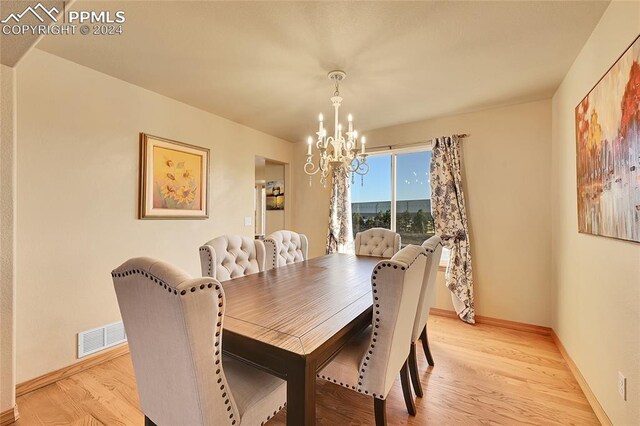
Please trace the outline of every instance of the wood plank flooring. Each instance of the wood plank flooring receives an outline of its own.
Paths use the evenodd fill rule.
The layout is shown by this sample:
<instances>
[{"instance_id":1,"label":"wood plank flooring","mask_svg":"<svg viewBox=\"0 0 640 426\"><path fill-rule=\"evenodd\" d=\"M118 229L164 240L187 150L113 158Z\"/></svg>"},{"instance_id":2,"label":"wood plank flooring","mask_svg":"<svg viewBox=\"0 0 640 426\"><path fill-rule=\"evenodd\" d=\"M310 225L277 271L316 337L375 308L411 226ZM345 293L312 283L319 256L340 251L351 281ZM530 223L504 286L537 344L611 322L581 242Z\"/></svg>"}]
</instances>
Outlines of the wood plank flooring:
<instances>
[{"instance_id":1,"label":"wood plank flooring","mask_svg":"<svg viewBox=\"0 0 640 426\"><path fill-rule=\"evenodd\" d=\"M416 400L418 415L412 418L406 413L399 381L395 383L387 402L388 425L560 425L599 425L598 421L558 350L550 337L483 324L470 326L451 318L431 316L429 323L431 346L436 365L429 369L422 350L418 351L424 397ZM18 398L20 417L15 426L56 425L93 426L100 425L143 425L143 415L138 408L138 399L130 356L124 355ZM332 384L317 381L317 416L319 425L374 425L372 399ZM284 410L269 422L269 426L286 425L286 414Z\"/></svg>"}]
</instances>

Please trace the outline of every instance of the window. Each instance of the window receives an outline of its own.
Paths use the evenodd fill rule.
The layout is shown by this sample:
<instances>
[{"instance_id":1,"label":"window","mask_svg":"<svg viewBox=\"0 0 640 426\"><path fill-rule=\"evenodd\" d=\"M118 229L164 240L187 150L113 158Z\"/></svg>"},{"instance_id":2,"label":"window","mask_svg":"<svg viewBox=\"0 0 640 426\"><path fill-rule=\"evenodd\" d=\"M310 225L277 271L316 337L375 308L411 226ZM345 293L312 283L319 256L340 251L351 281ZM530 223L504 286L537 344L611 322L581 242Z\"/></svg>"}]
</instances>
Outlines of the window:
<instances>
[{"instance_id":1,"label":"window","mask_svg":"<svg viewBox=\"0 0 640 426\"><path fill-rule=\"evenodd\" d=\"M395 208L395 231L400 234L403 245L412 244L420 244L434 234L434 222L431 213L431 197L429 172L431 157L431 151L416 152L401 154L394 154L396 165L395 169L396 175Z\"/></svg>"},{"instance_id":2,"label":"window","mask_svg":"<svg viewBox=\"0 0 640 426\"><path fill-rule=\"evenodd\" d=\"M390 229L401 234L402 247L408 244L419 244L435 234L433 217L431 213L430 169L431 151L425 148L418 150L386 151L382 153L370 154L367 161L371 169L362 182L357 176L352 188L352 218L354 234L375 227ZM443 249L440 265L446 267L449 259L449 250Z\"/></svg>"},{"instance_id":3,"label":"window","mask_svg":"<svg viewBox=\"0 0 640 426\"><path fill-rule=\"evenodd\" d=\"M351 188L351 206L353 222L353 234L372 228L386 228L401 234L403 247L409 244L421 244L436 233L431 212L431 184L430 179L431 151L424 148L420 150L385 151L379 154L370 154L366 161L370 167L369 171L362 182L357 176ZM443 248L439 266L446 267L449 262L449 250Z\"/></svg>"},{"instance_id":4,"label":"window","mask_svg":"<svg viewBox=\"0 0 640 426\"><path fill-rule=\"evenodd\" d=\"M367 162L370 166L369 173L365 176L364 181L356 180L352 186L352 219L354 234L371 228L378 227L391 229L391 205L392 183L392 155L372 155L367 158Z\"/></svg>"},{"instance_id":5,"label":"window","mask_svg":"<svg viewBox=\"0 0 640 426\"><path fill-rule=\"evenodd\" d=\"M429 173L431 152L427 150L373 154L366 159L371 168L362 185L357 179L352 186L352 210L354 234L376 226L393 230L401 235L403 246L409 244L420 244L434 234L433 218L431 214L431 203Z\"/></svg>"}]
</instances>

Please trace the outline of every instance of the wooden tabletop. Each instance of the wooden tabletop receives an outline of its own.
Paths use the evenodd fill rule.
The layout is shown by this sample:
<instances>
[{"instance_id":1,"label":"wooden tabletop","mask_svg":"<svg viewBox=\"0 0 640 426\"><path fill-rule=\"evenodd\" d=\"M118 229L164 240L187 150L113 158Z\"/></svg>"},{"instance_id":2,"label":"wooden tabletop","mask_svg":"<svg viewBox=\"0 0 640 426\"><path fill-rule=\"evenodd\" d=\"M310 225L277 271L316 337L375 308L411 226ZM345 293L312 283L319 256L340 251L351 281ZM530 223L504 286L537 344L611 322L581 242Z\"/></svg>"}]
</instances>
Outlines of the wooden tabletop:
<instances>
[{"instance_id":1,"label":"wooden tabletop","mask_svg":"<svg viewBox=\"0 0 640 426\"><path fill-rule=\"evenodd\" d=\"M223 283L227 302L224 329L300 355L311 353L355 318L371 307L372 302L370 277L374 267L381 258L341 254L334 254L320 257L231 280Z\"/></svg>"},{"instance_id":2,"label":"wooden tabletop","mask_svg":"<svg viewBox=\"0 0 640 426\"><path fill-rule=\"evenodd\" d=\"M381 258L340 254L333 254L222 282L226 298L223 338L223 349L227 354L244 360L287 381L287 426L312 426L316 424L315 408L315 385L317 372L355 335L371 323L372 302L371 285L371 275L376 264Z\"/></svg>"}]
</instances>

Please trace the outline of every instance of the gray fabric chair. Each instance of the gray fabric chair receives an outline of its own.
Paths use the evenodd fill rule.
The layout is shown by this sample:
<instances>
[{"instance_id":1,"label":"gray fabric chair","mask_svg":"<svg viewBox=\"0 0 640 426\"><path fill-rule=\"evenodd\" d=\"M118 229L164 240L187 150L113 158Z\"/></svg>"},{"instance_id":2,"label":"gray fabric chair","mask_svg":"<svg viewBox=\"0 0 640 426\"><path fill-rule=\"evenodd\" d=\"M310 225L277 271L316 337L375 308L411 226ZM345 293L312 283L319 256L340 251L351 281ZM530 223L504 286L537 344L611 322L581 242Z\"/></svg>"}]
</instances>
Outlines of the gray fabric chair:
<instances>
[{"instance_id":1,"label":"gray fabric chair","mask_svg":"<svg viewBox=\"0 0 640 426\"><path fill-rule=\"evenodd\" d=\"M249 237L237 235L225 235L212 239L199 248L202 272L202 276L215 278L221 282L231 279L263 271L265 270L265 247L263 242Z\"/></svg>"},{"instance_id":2,"label":"gray fabric chair","mask_svg":"<svg viewBox=\"0 0 640 426\"><path fill-rule=\"evenodd\" d=\"M166 263L150 258L133 258L111 272L115 290L126 332L137 384L141 408L145 416L145 424L163 426L186 425L192 426L259 425L265 422L286 404L286 382L234 359L222 356L222 338L225 304L224 292L221 284L214 278L192 278L186 273Z\"/></svg>"},{"instance_id":3,"label":"gray fabric chair","mask_svg":"<svg viewBox=\"0 0 640 426\"><path fill-rule=\"evenodd\" d=\"M409 383L408 358L412 331L424 274L426 259L426 251L421 246L409 245L400 251L389 260L382 260L376 265L372 274L373 317L371 326L351 339L340 351L333 360L320 371L318 377L374 398L376 425L386 425L386 416L385 401L398 373L400 373L405 402L410 413L415 416L415 406Z\"/></svg>"},{"instance_id":4,"label":"gray fabric chair","mask_svg":"<svg viewBox=\"0 0 640 426\"><path fill-rule=\"evenodd\" d=\"M267 269L270 269L301 261L307 260L308 256L308 242L307 237L303 234L299 234L295 232L286 230L281 230L273 233L266 237L264 242L266 253Z\"/></svg>"},{"instance_id":5,"label":"gray fabric chair","mask_svg":"<svg viewBox=\"0 0 640 426\"><path fill-rule=\"evenodd\" d=\"M401 242L401 238L399 234L387 229L381 228L372 228L365 231L357 233L355 239L355 255L362 255L390 258L400 250Z\"/></svg>"},{"instance_id":6,"label":"gray fabric chair","mask_svg":"<svg viewBox=\"0 0 640 426\"><path fill-rule=\"evenodd\" d=\"M425 250L427 254L427 258L421 291L412 334L412 340L410 349L409 366L411 377L415 393L419 397L423 397L423 392L420 380L417 361L416 347L418 340L422 340L422 346L429 365L434 367L434 361L429 347L427 333L427 323L430 309L433 305L435 301L436 285L436 279L443 247L439 236L433 236L424 242L422 246Z\"/></svg>"}]
</instances>

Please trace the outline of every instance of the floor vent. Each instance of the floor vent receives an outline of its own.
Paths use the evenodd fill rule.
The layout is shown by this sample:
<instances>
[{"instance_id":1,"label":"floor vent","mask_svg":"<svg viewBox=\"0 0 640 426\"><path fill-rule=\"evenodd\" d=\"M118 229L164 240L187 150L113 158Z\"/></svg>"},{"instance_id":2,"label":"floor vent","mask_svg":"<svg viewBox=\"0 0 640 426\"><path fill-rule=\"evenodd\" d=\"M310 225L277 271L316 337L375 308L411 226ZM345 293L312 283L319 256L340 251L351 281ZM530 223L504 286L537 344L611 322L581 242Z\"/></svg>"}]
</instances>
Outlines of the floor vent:
<instances>
[{"instance_id":1,"label":"floor vent","mask_svg":"<svg viewBox=\"0 0 640 426\"><path fill-rule=\"evenodd\" d=\"M122 321L78 333L78 358L80 358L100 351L124 342L126 342L126 335Z\"/></svg>"}]
</instances>

